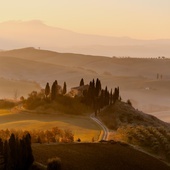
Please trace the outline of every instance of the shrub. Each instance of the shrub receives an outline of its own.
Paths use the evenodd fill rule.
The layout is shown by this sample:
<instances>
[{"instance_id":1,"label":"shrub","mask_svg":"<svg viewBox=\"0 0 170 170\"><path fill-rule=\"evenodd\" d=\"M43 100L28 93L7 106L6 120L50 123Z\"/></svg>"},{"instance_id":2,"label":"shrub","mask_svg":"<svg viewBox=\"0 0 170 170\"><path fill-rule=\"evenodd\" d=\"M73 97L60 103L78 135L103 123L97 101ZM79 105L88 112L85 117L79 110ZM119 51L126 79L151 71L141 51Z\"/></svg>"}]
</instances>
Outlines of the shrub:
<instances>
[{"instance_id":1,"label":"shrub","mask_svg":"<svg viewBox=\"0 0 170 170\"><path fill-rule=\"evenodd\" d=\"M13 108L16 104L15 102L6 100L0 100L0 109L9 109Z\"/></svg>"},{"instance_id":2,"label":"shrub","mask_svg":"<svg viewBox=\"0 0 170 170\"><path fill-rule=\"evenodd\" d=\"M63 135L63 139L62 137L61 142L64 142L69 143L67 142L71 143L69 142L74 142L74 136L71 130L67 129L65 129Z\"/></svg>"},{"instance_id":3,"label":"shrub","mask_svg":"<svg viewBox=\"0 0 170 170\"><path fill-rule=\"evenodd\" d=\"M18 139L22 139L22 137L26 135L28 132L31 136L31 142L34 143L45 143L54 142L52 143L59 142L73 142L74 140L74 135L71 130L67 129L66 130L62 130L57 127L53 127L52 129L46 130L32 130L28 131L24 130L17 130L13 129L7 130L9 129L4 130L0 130L0 136L3 141L7 140L9 139L11 134L13 133Z\"/></svg>"},{"instance_id":4,"label":"shrub","mask_svg":"<svg viewBox=\"0 0 170 170\"><path fill-rule=\"evenodd\" d=\"M61 170L61 159L57 157L49 159L48 158L47 170Z\"/></svg>"},{"instance_id":5,"label":"shrub","mask_svg":"<svg viewBox=\"0 0 170 170\"><path fill-rule=\"evenodd\" d=\"M132 106L132 104L130 100L128 98L127 103L128 105Z\"/></svg>"},{"instance_id":6,"label":"shrub","mask_svg":"<svg viewBox=\"0 0 170 170\"><path fill-rule=\"evenodd\" d=\"M31 170L41 170L43 169L38 166L39 165L33 164L30 169Z\"/></svg>"},{"instance_id":7,"label":"shrub","mask_svg":"<svg viewBox=\"0 0 170 170\"><path fill-rule=\"evenodd\" d=\"M162 127L158 127L136 126L125 126L123 127L119 127L117 131L117 136L123 141L128 142L134 145L137 145L148 151L157 155L160 155L164 157L170 162L170 140L169 131L168 131Z\"/></svg>"}]
</instances>

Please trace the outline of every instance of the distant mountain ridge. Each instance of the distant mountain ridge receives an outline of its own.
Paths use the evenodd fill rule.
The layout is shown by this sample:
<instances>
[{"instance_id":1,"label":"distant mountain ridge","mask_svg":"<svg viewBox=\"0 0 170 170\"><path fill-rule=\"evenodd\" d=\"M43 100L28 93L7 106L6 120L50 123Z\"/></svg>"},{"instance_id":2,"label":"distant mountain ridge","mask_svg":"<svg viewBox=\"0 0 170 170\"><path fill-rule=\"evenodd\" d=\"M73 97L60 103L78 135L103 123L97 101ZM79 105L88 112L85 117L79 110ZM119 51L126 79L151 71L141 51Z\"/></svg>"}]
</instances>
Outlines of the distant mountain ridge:
<instances>
[{"instance_id":1,"label":"distant mountain ridge","mask_svg":"<svg viewBox=\"0 0 170 170\"><path fill-rule=\"evenodd\" d=\"M92 55L109 56L120 56L143 57L156 57L161 56L170 57L170 39L146 40L138 40L127 37L114 37L94 35L82 34L67 30L59 28L46 25L40 21L35 20L31 21L11 21L0 23L0 49L4 50L9 49L21 48L31 46L38 48L39 47L44 49L55 50L53 51L76 53Z\"/></svg>"}]
</instances>

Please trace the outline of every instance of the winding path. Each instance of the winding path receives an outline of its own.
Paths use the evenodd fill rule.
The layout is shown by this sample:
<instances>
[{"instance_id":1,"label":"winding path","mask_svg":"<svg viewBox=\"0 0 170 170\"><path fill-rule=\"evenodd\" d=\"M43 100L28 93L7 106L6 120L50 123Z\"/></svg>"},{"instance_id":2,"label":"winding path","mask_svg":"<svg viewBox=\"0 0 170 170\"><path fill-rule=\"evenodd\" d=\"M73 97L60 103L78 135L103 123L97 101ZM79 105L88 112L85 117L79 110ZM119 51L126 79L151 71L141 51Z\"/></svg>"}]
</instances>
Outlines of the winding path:
<instances>
[{"instance_id":1,"label":"winding path","mask_svg":"<svg viewBox=\"0 0 170 170\"><path fill-rule=\"evenodd\" d=\"M94 113L90 115L90 119L91 119L97 123L103 130L103 135L101 140L107 140L109 131L107 127L96 117L95 118L95 114Z\"/></svg>"}]
</instances>

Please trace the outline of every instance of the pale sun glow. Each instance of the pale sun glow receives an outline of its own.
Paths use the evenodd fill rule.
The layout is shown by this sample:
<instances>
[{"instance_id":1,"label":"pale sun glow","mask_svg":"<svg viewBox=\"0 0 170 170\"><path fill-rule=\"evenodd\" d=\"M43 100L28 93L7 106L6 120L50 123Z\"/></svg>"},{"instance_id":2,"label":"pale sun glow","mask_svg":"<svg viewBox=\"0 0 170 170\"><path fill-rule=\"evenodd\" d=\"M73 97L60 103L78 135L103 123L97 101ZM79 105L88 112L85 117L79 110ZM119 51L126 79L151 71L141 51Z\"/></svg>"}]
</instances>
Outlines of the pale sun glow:
<instances>
[{"instance_id":1,"label":"pale sun glow","mask_svg":"<svg viewBox=\"0 0 170 170\"><path fill-rule=\"evenodd\" d=\"M89 34L93 34L113 36L127 36L132 38L143 39L165 39L170 38L170 18L169 20L170 12L169 8L170 6L170 1L168 0L113 0L88 0L84 1L80 0L64 0L60 1L56 0L37 0L35 1L31 0L27 1L19 0L12 1L10 0L0 1L0 9L1 13L0 18L0 22L12 20L22 20L24 21L36 19L41 20L48 25L62 28L71 30L77 32Z\"/></svg>"}]
</instances>

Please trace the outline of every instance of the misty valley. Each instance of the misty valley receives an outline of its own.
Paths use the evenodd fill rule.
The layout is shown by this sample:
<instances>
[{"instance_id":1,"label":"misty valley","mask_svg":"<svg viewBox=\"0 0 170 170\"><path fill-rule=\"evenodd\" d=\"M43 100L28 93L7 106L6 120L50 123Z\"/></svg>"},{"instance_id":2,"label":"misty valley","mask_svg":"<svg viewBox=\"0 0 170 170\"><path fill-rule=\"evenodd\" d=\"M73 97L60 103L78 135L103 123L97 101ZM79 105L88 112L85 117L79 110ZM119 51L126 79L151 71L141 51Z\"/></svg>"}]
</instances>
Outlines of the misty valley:
<instances>
[{"instance_id":1,"label":"misty valley","mask_svg":"<svg viewBox=\"0 0 170 170\"><path fill-rule=\"evenodd\" d=\"M169 169L170 159L170 95L169 91L170 83L170 59L162 57L152 58L108 57L68 53L62 53L30 47L20 49L0 51L0 169L9 170L31 170L38 169L42 170L65 169L71 170L74 169L121 169L162 169L160 170Z\"/></svg>"}]
</instances>

